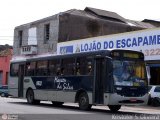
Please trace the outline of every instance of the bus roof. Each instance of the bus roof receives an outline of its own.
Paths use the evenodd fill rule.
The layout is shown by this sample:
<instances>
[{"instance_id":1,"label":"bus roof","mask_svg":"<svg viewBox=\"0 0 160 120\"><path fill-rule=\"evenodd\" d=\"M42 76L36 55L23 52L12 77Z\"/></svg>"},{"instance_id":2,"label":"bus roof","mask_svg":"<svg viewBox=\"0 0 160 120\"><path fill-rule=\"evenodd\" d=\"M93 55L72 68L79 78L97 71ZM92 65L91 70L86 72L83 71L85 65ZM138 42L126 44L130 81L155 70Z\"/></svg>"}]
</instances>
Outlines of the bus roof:
<instances>
[{"instance_id":1,"label":"bus roof","mask_svg":"<svg viewBox=\"0 0 160 120\"><path fill-rule=\"evenodd\" d=\"M63 58L67 58L72 56L73 57L77 57L82 56L80 57L85 56L95 56L99 55L97 56L102 56L102 57L107 55L109 56L111 51L125 51L136 52L142 54L143 54L142 52L138 51L131 50L121 49L111 49L107 50L101 50L97 51L83 52L79 53L65 54L61 55L53 54L39 55L27 57L23 56L25 57L18 57L12 58L11 63L21 62L32 61L39 60L43 60L48 59L48 60L53 58L57 59L55 58L61 58L59 59Z\"/></svg>"}]
</instances>

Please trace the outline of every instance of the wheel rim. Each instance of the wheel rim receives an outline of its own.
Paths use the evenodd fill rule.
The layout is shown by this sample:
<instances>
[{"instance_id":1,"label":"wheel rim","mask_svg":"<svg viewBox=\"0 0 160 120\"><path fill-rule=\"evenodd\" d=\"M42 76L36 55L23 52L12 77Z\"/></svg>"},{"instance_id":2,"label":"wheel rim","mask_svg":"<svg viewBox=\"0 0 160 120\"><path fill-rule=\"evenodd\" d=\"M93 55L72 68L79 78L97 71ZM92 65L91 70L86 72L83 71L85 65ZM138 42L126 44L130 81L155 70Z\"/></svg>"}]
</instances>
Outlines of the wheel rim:
<instances>
[{"instance_id":1,"label":"wheel rim","mask_svg":"<svg viewBox=\"0 0 160 120\"><path fill-rule=\"evenodd\" d=\"M81 105L84 106L86 104L87 100L85 97L81 97L80 102Z\"/></svg>"},{"instance_id":2,"label":"wheel rim","mask_svg":"<svg viewBox=\"0 0 160 120\"><path fill-rule=\"evenodd\" d=\"M3 97L6 95L3 93L0 95Z\"/></svg>"}]
</instances>

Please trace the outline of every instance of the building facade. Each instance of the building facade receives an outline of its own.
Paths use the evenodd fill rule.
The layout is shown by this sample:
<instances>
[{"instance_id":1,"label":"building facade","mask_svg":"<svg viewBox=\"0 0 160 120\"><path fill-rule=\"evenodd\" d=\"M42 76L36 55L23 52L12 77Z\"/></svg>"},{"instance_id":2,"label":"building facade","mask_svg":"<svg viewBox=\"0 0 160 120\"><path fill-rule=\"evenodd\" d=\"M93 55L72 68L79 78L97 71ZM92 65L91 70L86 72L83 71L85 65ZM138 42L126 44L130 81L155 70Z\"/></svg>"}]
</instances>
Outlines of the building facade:
<instances>
[{"instance_id":1,"label":"building facade","mask_svg":"<svg viewBox=\"0 0 160 120\"><path fill-rule=\"evenodd\" d=\"M44 54L52 54L56 53L57 49L57 43L60 42L64 42L68 41L81 39L93 37L113 34L126 32L139 30L149 28L154 28L155 26L149 23L145 22L140 22L136 21L128 20L122 17L116 13L97 9L93 8L86 7L84 10L78 10L74 9L70 10L39 20L26 24L16 27L14 31L14 38L13 55L15 56L32 55L39 54L37 55Z\"/></svg>"},{"instance_id":2,"label":"building facade","mask_svg":"<svg viewBox=\"0 0 160 120\"><path fill-rule=\"evenodd\" d=\"M9 68L10 64L10 61L12 57L12 49L8 49L0 51L0 85L7 85L8 83L8 78L9 70L10 66Z\"/></svg>"}]
</instances>

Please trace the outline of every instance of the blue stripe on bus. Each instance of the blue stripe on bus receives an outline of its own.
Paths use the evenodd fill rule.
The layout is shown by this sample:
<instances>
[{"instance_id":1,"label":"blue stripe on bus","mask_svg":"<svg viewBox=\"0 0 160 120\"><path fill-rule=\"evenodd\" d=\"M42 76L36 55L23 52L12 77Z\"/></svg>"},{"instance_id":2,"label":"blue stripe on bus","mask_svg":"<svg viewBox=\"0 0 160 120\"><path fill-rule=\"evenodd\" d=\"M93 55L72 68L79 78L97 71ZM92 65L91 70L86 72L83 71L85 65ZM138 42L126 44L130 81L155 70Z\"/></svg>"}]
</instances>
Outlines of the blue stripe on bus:
<instances>
[{"instance_id":1,"label":"blue stripe on bus","mask_svg":"<svg viewBox=\"0 0 160 120\"><path fill-rule=\"evenodd\" d=\"M57 77L40 77L36 76L38 77L31 77L35 86L36 86L36 89L48 89L63 90L77 90L81 88L82 88L88 91L91 91L93 87L93 82L92 84L93 78L93 76L73 76L67 77L63 76Z\"/></svg>"}]
</instances>

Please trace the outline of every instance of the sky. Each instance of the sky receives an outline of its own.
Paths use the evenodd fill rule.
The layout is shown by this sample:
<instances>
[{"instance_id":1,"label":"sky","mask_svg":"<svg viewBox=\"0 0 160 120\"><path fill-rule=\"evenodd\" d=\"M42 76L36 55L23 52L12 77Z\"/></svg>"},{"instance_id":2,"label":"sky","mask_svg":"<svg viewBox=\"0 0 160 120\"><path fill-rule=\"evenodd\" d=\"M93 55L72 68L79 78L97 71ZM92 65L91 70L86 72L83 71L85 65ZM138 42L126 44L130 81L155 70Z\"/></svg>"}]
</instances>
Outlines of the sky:
<instances>
[{"instance_id":1,"label":"sky","mask_svg":"<svg viewBox=\"0 0 160 120\"><path fill-rule=\"evenodd\" d=\"M6 44L13 45L14 32L14 28L17 26L31 22L50 16L56 14L60 12L63 12L70 9L77 9L82 10L86 7L91 7L104 10L115 12L125 18L128 19L140 21L144 19L159 20L160 20L160 16L159 11L160 13L160 0L0 0L0 45L4 45Z\"/></svg>"}]
</instances>

